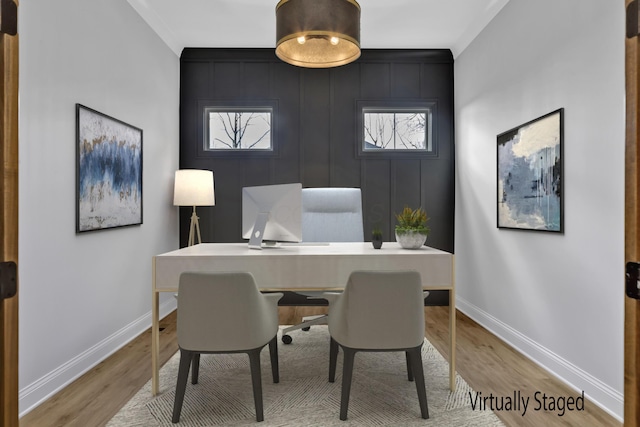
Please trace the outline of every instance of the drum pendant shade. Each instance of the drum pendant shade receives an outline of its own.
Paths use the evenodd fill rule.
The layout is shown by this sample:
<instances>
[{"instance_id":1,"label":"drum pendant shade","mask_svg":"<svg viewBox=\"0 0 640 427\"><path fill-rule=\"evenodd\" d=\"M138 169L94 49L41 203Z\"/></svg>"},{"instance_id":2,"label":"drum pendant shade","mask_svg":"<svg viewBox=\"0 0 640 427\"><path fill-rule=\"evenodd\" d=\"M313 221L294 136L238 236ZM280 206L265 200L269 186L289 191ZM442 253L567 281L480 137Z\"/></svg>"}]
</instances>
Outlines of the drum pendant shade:
<instances>
[{"instance_id":1,"label":"drum pendant shade","mask_svg":"<svg viewBox=\"0 0 640 427\"><path fill-rule=\"evenodd\" d=\"M360 56L360 7L356 0L281 0L276 7L276 55L283 61L296 66L311 68L326 68L344 65L354 61Z\"/></svg>"}]
</instances>

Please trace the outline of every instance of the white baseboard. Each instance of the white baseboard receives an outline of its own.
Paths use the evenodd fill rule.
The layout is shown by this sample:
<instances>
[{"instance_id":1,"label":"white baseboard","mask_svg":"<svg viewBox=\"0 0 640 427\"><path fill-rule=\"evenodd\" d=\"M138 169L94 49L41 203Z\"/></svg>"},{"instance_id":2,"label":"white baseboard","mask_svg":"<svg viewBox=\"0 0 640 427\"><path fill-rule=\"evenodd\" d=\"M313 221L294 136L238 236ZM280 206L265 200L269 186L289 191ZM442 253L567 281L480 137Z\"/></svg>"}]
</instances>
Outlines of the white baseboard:
<instances>
[{"instance_id":1,"label":"white baseboard","mask_svg":"<svg viewBox=\"0 0 640 427\"><path fill-rule=\"evenodd\" d=\"M151 323L151 312L149 312L128 325L34 382L19 391L19 417L22 417L59 391L81 376L134 339L150 327ZM164 317L176 309L176 300L172 298L161 304L159 308L160 318Z\"/></svg>"},{"instance_id":2,"label":"white baseboard","mask_svg":"<svg viewBox=\"0 0 640 427\"><path fill-rule=\"evenodd\" d=\"M587 398L619 421L623 422L624 410L624 398L622 394L578 367L547 349L491 315L460 297L456 297L456 308L540 366L578 392L584 391Z\"/></svg>"}]
</instances>

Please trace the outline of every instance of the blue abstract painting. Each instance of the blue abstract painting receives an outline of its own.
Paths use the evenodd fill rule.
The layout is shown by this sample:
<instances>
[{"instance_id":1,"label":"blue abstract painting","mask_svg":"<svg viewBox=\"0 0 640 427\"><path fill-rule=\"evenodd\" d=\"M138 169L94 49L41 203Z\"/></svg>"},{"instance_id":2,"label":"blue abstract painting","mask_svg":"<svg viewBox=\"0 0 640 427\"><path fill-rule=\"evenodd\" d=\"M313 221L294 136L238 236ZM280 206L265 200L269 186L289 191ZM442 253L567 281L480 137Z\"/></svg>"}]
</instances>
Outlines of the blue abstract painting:
<instances>
[{"instance_id":1,"label":"blue abstract painting","mask_svg":"<svg viewBox=\"0 0 640 427\"><path fill-rule=\"evenodd\" d=\"M497 178L498 202L497 217L498 227L558 232L563 232L562 156L563 122L563 109L560 109L497 136L497 160L498 174Z\"/></svg>"},{"instance_id":2,"label":"blue abstract painting","mask_svg":"<svg viewBox=\"0 0 640 427\"><path fill-rule=\"evenodd\" d=\"M76 103L77 169L77 211L76 232L82 232L138 224L142 224L142 130Z\"/></svg>"}]
</instances>

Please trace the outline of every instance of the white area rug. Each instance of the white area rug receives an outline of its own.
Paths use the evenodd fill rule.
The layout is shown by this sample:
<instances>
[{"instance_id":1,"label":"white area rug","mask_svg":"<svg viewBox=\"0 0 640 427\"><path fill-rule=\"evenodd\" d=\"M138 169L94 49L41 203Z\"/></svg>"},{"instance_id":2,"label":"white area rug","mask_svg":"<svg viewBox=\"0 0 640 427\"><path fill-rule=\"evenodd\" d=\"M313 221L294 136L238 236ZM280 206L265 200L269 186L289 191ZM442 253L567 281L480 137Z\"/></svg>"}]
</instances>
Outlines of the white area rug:
<instances>
[{"instance_id":1,"label":"white area rug","mask_svg":"<svg viewBox=\"0 0 640 427\"><path fill-rule=\"evenodd\" d=\"M202 355L199 384L192 385L189 378L179 425L171 423L171 419L179 358L179 352L160 370L160 393L154 398L151 394L151 383L147 383L121 411L108 423L108 427L137 427L186 426L190 427L259 425L266 426L416 426L421 425L444 426L504 426L491 410L472 410L469 393L473 392L465 381L458 375L456 393L451 393L448 387L448 364L426 338L422 353L430 419L421 419L415 383L407 381L405 353L357 353L347 421L339 420L342 362L342 352L340 352L335 383L328 383L329 337L326 326L313 326L309 332L297 331L293 333L293 343L289 345L279 344L280 383L273 385L267 346L262 353L262 375L265 422L256 423L248 358L246 354L224 355Z\"/></svg>"}]
</instances>

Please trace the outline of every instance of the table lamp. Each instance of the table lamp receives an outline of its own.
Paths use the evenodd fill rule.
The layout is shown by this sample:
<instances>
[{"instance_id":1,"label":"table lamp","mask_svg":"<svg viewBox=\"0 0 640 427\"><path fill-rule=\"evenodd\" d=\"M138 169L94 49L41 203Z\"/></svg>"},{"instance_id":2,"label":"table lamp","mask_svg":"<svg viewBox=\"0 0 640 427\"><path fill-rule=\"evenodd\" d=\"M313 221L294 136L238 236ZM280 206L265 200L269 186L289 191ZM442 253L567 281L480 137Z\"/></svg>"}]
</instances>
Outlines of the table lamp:
<instances>
[{"instance_id":1,"label":"table lamp","mask_svg":"<svg viewBox=\"0 0 640 427\"><path fill-rule=\"evenodd\" d=\"M199 223L199 219L196 213L196 206L215 206L214 181L213 172L206 170L184 169L175 171L174 194L174 200L173 204L176 206L192 206L193 210L191 216L188 246L194 245L197 234L197 243L201 243L201 237Z\"/></svg>"}]
</instances>

